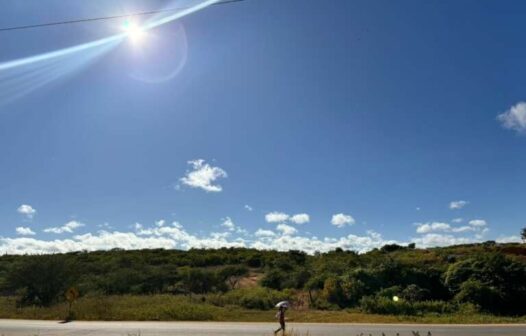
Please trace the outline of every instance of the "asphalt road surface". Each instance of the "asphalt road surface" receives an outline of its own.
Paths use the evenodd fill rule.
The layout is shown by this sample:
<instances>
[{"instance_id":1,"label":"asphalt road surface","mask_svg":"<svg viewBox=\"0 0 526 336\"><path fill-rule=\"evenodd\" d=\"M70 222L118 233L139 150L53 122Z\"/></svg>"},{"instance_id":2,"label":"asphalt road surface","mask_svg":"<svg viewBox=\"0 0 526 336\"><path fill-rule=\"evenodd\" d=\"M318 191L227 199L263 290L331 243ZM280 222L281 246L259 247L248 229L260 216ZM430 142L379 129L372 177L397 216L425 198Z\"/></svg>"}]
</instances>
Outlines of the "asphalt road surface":
<instances>
[{"instance_id":1,"label":"asphalt road surface","mask_svg":"<svg viewBox=\"0 0 526 336\"><path fill-rule=\"evenodd\" d=\"M278 326L274 323L241 323L219 322L74 322L63 324L51 321L5 320L0 320L0 335L7 336L121 336L151 336L155 335L166 336L238 336L242 335L253 336L272 336L272 330ZM483 335L526 336L526 324L516 325L419 325L397 324L327 324L305 323L289 323L288 328L293 329L298 336L330 336L353 336L363 334L363 336L376 335L381 336L383 332L387 336L403 335L414 336L413 331L418 332L422 336L428 336L430 332L432 336L476 336Z\"/></svg>"}]
</instances>

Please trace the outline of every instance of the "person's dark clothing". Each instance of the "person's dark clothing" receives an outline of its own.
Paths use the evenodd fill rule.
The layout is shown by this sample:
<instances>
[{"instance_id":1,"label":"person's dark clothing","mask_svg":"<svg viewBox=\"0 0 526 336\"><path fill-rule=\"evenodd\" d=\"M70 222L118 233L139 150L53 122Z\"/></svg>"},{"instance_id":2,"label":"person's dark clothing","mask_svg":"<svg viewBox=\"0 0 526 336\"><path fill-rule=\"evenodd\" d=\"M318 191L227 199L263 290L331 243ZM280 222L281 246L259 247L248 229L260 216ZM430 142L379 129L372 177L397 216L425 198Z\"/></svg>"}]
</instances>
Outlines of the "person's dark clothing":
<instances>
[{"instance_id":1,"label":"person's dark clothing","mask_svg":"<svg viewBox=\"0 0 526 336\"><path fill-rule=\"evenodd\" d=\"M280 308L280 309L276 315L276 316L278 319L281 327L274 332L276 334L280 331L282 331L283 335L285 332L285 310L284 308Z\"/></svg>"}]
</instances>

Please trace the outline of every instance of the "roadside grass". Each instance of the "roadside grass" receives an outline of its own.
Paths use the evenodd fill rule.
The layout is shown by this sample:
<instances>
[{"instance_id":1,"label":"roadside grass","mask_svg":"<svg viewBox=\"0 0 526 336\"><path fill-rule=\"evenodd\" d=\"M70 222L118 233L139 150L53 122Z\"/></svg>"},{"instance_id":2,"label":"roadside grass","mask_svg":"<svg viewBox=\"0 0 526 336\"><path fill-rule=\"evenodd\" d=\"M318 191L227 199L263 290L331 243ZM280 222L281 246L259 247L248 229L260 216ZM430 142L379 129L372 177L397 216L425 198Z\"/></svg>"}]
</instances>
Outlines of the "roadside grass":
<instances>
[{"instance_id":1,"label":"roadside grass","mask_svg":"<svg viewBox=\"0 0 526 336\"><path fill-rule=\"evenodd\" d=\"M87 296L81 298L73 304L73 318L77 320L127 321L221 321L244 322L275 322L274 310L252 310L233 305L221 307L215 306L199 296L191 298L186 296L160 295L143 296L122 295L124 296ZM320 310L291 310L286 314L289 322L348 323L443 323L447 324L462 323L470 324L493 323L526 323L526 316L518 317L507 317L468 312L452 314L429 314L421 316L381 315L363 313L357 310L342 310L338 311ZM67 314L67 305L64 303L45 308L34 306L19 308L16 304L16 299L12 297L0 297L0 318L26 319L63 320Z\"/></svg>"}]
</instances>

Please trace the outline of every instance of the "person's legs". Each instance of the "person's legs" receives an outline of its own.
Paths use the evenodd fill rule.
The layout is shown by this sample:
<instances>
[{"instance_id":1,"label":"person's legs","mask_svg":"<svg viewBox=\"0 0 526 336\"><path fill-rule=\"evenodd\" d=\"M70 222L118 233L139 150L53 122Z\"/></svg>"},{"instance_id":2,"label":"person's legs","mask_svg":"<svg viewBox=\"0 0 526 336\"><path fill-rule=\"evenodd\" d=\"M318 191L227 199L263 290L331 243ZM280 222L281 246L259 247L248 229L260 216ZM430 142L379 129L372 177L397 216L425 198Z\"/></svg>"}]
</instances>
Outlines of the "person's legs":
<instances>
[{"instance_id":1,"label":"person's legs","mask_svg":"<svg viewBox=\"0 0 526 336\"><path fill-rule=\"evenodd\" d=\"M280 328L279 328L276 330L275 330L274 334L276 334L280 331L282 331L282 335L285 335L285 323L281 323L280 321Z\"/></svg>"}]
</instances>

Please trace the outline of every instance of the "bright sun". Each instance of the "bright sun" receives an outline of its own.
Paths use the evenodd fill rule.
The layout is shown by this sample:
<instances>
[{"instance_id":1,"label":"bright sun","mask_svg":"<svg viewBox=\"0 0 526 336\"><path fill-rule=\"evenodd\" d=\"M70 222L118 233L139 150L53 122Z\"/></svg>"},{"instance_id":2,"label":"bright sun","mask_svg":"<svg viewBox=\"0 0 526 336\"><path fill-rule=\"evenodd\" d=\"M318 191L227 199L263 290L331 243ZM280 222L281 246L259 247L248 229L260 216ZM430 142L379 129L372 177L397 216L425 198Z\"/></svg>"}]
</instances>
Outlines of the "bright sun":
<instances>
[{"instance_id":1,"label":"bright sun","mask_svg":"<svg viewBox=\"0 0 526 336\"><path fill-rule=\"evenodd\" d=\"M146 33L145 32L142 27L141 27L134 22L129 20L126 20L123 25L123 30L128 37L133 43L137 43L141 41L144 37Z\"/></svg>"}]
</instances>

